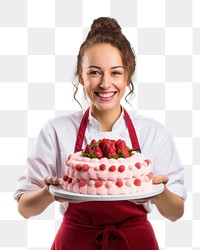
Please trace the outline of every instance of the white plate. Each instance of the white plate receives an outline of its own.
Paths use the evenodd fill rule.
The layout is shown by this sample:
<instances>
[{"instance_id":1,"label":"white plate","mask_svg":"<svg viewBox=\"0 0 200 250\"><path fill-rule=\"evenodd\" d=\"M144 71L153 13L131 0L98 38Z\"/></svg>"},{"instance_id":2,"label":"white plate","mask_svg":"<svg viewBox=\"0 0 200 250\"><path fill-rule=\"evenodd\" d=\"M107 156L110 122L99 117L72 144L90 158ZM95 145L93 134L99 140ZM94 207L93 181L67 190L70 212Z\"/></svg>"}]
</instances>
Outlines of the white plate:
<instances>
[{"instance_id":1,"label":"white plate","mask_svg":"<svg viewBox=\"0 0 200 250\"><path fill-rule=\"evenodd\" d=\"M50 185L50 192L54 195L62 198L76 200L95 201L108 201L127 200L139 199L148 198L154 196L163 192L164 188L164 185L162 184L156 184L158 185L153 185L153 190L149 192L137 193L137 194L117 195L88 195L76 193L69 192L64 190L58 186L56 186Z\"/></svg>"}]
</instances>

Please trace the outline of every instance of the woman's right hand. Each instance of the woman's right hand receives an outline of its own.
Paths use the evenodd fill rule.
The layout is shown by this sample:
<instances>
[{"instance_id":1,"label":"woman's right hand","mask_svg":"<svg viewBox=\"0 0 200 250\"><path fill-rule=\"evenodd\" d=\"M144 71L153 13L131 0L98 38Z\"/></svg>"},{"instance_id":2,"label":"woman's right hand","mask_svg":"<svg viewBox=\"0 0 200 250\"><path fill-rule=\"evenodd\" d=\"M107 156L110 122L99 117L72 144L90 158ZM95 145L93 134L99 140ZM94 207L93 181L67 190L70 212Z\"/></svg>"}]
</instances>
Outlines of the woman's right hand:
<instances>
[{"instance_id":1,"label":"woman's right hand","mask_svg":"<svg viewBox=\"0 0 200 250\"><path fill-rule=\"evenodd\" d=\"M58 177L52 176L47 176L46 178L45 176L44 182L46 186L46 188L51 195L54 199L56 201L60 202L64 202L79 203L83 202L85 201L75 200L62 198L54 195L50 192L49 187L50 185L54 185L56 186L61 185L60 179Z\"/></svg>"}]
</instances>

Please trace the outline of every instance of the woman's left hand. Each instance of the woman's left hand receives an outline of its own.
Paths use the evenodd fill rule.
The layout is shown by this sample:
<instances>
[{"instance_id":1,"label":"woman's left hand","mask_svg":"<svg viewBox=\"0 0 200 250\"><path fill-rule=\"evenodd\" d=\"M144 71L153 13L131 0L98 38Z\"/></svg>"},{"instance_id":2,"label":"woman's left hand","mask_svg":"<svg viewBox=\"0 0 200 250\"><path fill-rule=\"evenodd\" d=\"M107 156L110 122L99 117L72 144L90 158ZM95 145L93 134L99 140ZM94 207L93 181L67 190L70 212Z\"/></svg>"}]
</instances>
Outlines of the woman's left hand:
<instances>
[{"instance_id":1,"label":"woman's left hand","mask_svg":"<svg viewBox=\"0 0 200 250\"><path fill-rule=\"evenodd\" d=\"M162 184L166 185L169 179L168 176L164 175L157 175L159 176L154 176L153 179L153 183L154 185L164 183ZM150 197L147 198L141 199L128 200L138 205L140 205L148 202L152 200L153 199L155 199L158 195Z\"/></svg>"}]
</instances>

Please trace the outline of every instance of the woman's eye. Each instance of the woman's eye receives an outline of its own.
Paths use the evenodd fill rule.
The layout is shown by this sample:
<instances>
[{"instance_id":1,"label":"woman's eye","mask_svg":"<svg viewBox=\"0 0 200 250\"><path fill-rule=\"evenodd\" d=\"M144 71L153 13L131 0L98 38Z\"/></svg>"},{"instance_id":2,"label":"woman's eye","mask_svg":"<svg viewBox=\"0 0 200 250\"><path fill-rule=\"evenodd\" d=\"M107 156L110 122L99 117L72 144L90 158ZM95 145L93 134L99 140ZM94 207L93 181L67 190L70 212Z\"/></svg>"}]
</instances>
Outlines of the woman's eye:
<instances>
[{"instance_id":1,"label":"woman's eye","mask_svg":"<svg viewBox=\"0 0 200 250\"><path fill-rule=\"evenodd\" d=\"M114 71L113 73L112 71L112 75L122 75L122 72L118 71Z\"/></svg>"},{"instance_id":2,"label":"woman's eye","mask_svg":"<svg viewBox=\"0 0 200 250\"><path fill-rule=\"evenodd\" d=\"M87 73L89 74L87 75L97 76L101 74L99 71L92 71Z\"/></svg>"}]
</instances>

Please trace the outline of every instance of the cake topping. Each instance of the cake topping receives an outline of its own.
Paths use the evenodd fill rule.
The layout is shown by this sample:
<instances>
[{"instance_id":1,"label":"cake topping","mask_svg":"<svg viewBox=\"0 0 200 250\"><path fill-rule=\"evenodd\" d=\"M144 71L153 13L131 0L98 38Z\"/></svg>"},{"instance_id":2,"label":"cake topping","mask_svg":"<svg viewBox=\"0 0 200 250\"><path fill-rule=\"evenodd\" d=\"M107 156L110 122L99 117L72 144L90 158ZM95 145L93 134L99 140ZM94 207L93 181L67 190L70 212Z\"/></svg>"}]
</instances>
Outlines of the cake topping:
<instances>
[{"instance_id":1,"label":"cake topping","mask_svg":"<svg viewBox=\"0 0 200 250\"><path fill-rule=\"evenodd\" d=\"M141 168L141 163L140 162L136 162L135 165L136 168L139 169Z\"/></svg>"},{"instance_id":2,"label":"cake topping","mask_svg":"<svg viewBox=\"0 0 200 250\"><path fill-rule=\"evenodd\" d=\"M63 176L63 181L67 181L69 177L66 175Z\"/></svg>"},{"instance_id":3,"label":"cake topping","mask_svg":"<svg viewBox=\"0 0 200 250\"><path fill-rule=\"evenodd\" d=\"M82 167L82 170L86 172L89 170L89 166L86 164L85 163Z\"/></svg>"},{"instance_id":4,"label":"cake topping","mask_svg":"<svg viewBox=\"0 0 200 250\"><path fill-rule=\"evenodd\" d=\"M134 181L134 185L139 186L141 185L141 180L139 179L135 179Z\"/></svg>"},{"instance_id":5,"label":"cake topping","mask_svg":"<svg viewBox=\"0 0 200 250\"><path fill-rule=\"evenodd\" d=\"M122 173L123 172L125 171L125 166L124 165L120 165L118 168L118 171Z\"/></svg>"},{"instance_id":6,"label":"cake topping","mask_svg":"<svg viewBox=\"0 0 200 250\"><path fill-rule=\"evenodd\" d=\"M86 185L85 181L84 180L80 180L79 182L79 186L82 187Z\"/></svg>"},{"instance_id":7,"label":"cake topping","mask_svg":"<svg viewBox=\"0 0 200 250\"><path fill-rule=\"evenodd\" d=\"M147 159L143 161L147 163L148 166L151 162L151 160L150 159Z\"/></svg>"},{"instance_id":8,"label":"cake topping","mask_svg":"<svg viewBox=\"0 0 200 250\"><path fill-rule=\"evenodd\" d=\"M116 166L113 165L109 167L109 171L111 172L115 172L116 170Z\"/></svg>"},{"instance_id":9,"label":"cake topping","mask_svg":"<svg viewBox=\"0 0 200 250\"><path fill-rule=\"evenodd\" d=\"M106 169L106 165L105 164L101 164L99 168L101 169L99 170L105 171Z\"/></svg>"},{"instance_id":10,"label":"cake topping","mask_svg":"<svg viewBox=\"0 0 200 250\"><path fill-rule=\"evenodd\" d=\"M87 144L85 148L82 152L82 155L85 157L92 158L96 158L100 159L104 157L109 158L109 159L112 158L116 159L121 158L126 158L131 156L132 154L133 156L133 149L131 149L126 145L125 141L120 139L116 141L116 140L105 139L105 138L97 141L93 139L90 144Z\"/></svg>"},{"instance_id":11,"label":"cake topping","mask_svg":"<svg viewBox=\"0 0 200 250\"><path fill-rule=\"evenodd\" d=\"M118 187L122 187L123 185L123 181L121 180L117 180L116 184Z\"/></svg>"},{"instance_id":12,"label":"cake topping","mask_svg":"<svg viewBox=\"0 0 200 250\"><path fill-rule=\"evenodd\" d=\"M79 164L78 163L75 167L77 171L80 171L82 168L83 167Z\"/></svg>"},{"instance_id":13,"label":"cake topping","mask_svg":"<svg viewBox=\"0 0 200 250\"><path fill-rule=\"evenodd\" d=\"M101 180L97 180L95 183L95 187L101 187L102 185L102 181Z\"/></svg>"}]
</instances>

